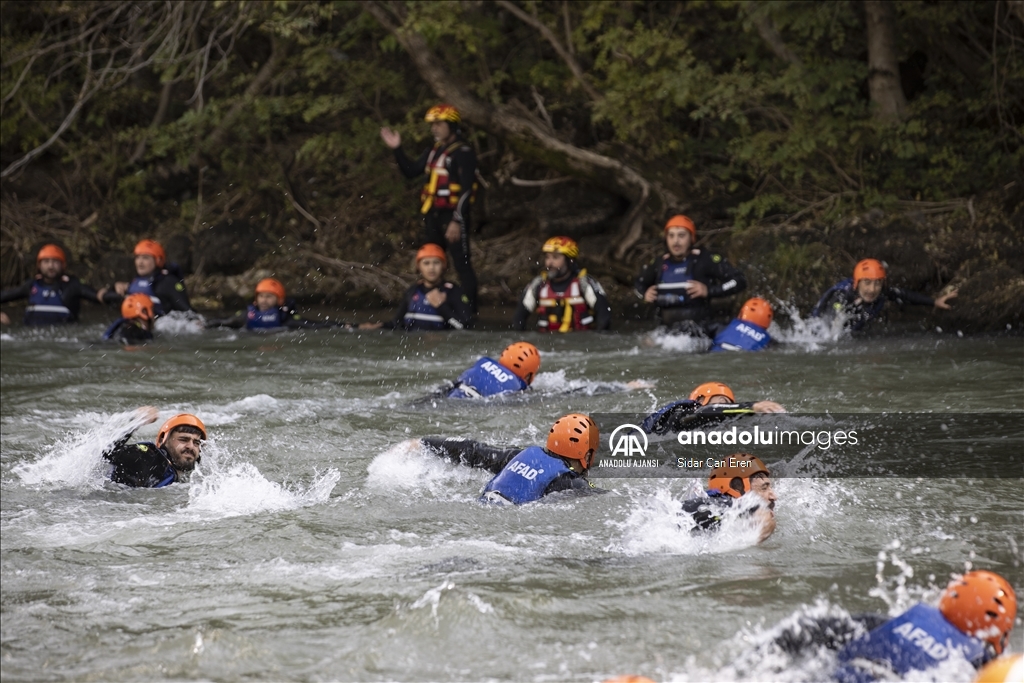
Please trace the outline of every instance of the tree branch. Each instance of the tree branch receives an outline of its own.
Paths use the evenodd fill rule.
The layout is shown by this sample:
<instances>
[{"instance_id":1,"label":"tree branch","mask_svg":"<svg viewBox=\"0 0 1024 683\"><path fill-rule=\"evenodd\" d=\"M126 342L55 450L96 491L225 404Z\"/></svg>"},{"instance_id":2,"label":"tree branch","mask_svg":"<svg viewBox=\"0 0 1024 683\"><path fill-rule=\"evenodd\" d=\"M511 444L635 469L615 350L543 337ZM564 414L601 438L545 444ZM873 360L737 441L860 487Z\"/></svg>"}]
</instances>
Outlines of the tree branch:
<instances>
[{"instance_id":1,"label":"tree branch","mask_svg":"<svg viewBox=\"0 0 1024 683\"><path fill-rule=\"evenodd\" d=\"M748 14L759 34L774 54L780 59L798 67L803 67L801 60L791 51L782 38L770 16L765 13L764 7L748 1L746 7Z\"/></svg>"}]
</instances>

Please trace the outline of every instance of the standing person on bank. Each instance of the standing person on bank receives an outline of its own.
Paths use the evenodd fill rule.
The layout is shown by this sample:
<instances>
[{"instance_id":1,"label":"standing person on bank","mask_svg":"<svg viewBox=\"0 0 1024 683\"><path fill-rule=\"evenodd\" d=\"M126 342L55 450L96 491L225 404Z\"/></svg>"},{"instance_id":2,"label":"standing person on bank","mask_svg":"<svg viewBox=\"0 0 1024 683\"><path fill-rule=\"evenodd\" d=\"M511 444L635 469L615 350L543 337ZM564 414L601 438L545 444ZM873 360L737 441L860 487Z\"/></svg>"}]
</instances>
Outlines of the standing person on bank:
<instances>
[{"instance_id":1,"label":"standing person on bank","mask_svg":"<svg viewBox=\"0 0 1024 683\"><path fill-rule=\"evenodd\" d=\"M407 178L426 176L427 180L421 193L421 211L423 215L425 234L424 242L436 244L450 252L452 264L458 274L461 286L469 300L474 314L477 309L477 279L470 260L470 209L473 196L477 162L474 150L461 135L460 126L461 117L455 106L439 104L428 110L424 119L429 124L435 143L414 161L409 159L402 150L400 133L387 127L381 128L380 135L385 144L393 150L400 169Z\"/></svg>"}]
</instances>

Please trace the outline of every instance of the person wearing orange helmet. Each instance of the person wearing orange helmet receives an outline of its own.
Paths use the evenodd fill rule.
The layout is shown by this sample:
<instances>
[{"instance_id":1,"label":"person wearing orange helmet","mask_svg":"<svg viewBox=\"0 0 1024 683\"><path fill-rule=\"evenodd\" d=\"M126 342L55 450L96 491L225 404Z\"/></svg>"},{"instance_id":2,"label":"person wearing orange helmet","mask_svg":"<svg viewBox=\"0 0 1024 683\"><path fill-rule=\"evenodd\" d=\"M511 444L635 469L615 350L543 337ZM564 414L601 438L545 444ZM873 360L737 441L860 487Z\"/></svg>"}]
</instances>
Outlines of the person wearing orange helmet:
<instances>
[{"instance_id":1,"label":"person wearing orange helmet","mask_svg":"<svg viewBox=\"0 0 1024 683\"><path fill-rule=\"evenodd\" d=\"M519 505L537 501L549 494L561 491L572 491L576 493L602 493L585 477L597 452L599 441L599 429L592 419L585 414L573 413L560 417L551 427L544 447L539 446L503 448L468 440L437 438L420 439L420 443L428 452L455 463L491 471L496 475L485 485L480 498L481 502L503 505Z\"/></svg>"},{"instance_id":2,"label":"person wearing orange helmet","mask_svg":"<svg viewBox=\"0 0 1024 683\"><path fill-rule=\"evenodd\" d=\"M82 300L104 303L116 303L120 298L105 289L98 291L66 272L67 259L64 249L55 244L45 244L38 250L36 258L37 275L18 287L0 291L0 304L27 298L28 304L24 312L24 324L33 326L72 323L78 321ZM0 312L0 324L10 324L10 317L4 312Z\"/></svg>"},{"instance_id":3,"label":"person wearing orange helmet","mask_svg":"<svg viewBox=\"0 0 1024 683\"><path fill-rule=\"evenodd\" d=\"M576 262L580 252L576 240L563 236L547 239L542 248L545 271L528 285L520 301L512 323L513 330L525 331L529 315L537 313L537 331L562 332L585 330L609 330L611 320L611 309L604 291L599 282L587 274L586 270L577 267Z\"/></svg>"},{"instance_id":4,"label":"person wearing orange helmet","mask_svg":"<svg viewBox=\"0 0 1024 683\"><path fill-rule=\"evenodd\" d=\"M957 296L956 290L935 298L898 287L886 286L887 268L885 264L875 259L862 259L854 266L852 278L842 280L825 292L812 310L811 317L828 318L842 317L844 326L852 331L862 330L870 321L883 316L885 305L889 300L898 304L928 305L943 310L949 310L948 300Z\"/></svg>"},{"instance_id":5,"label":"person wearing orange helmet","mask_svg":"<svg viewBox=\"0 0 1024 683\"><path fill-rule=\"evenodd\" d=\"M444 250L436 244L428 243L419 249L416 256L416 268L421 278L405 292L403 299L392 321L360 324L359 329L400 329L408 331L440 330L451 329L461 330L472 327L474 315L470 300L461 287L446 280L444 274L447 267L447 257Z\"/></svg>"},{"instance_id":6,"label":"person wearing orange helmet","mask_svg":"<svg viewBox=\"0 0 1024 683\"><path fill-rule=\"evenodd\" d=\"M133 345L152 340L154 335L152 331L155 314L151 298L141 293L137 293L126 296L121 305L121 317L109 326L103 336L103 340L114 340L127 345Z\"/></svg>"},{"instance_id":7,"label":"person wearing orange helmet","mask_svg":"<svg viewBox=\"0 0 1024 683\"><path fill-rule=\"evenodd\" d=\"M187 481L191 473L200 461L203 442L207 439L207 430L202 421L194 415L185 413L175 415L165 421L158 431L155 442L128 443L137 426L154 423L158 418L159 410L149 405L136 410L136 426L103 451L103 458L111 464L110 478L114 482L132 487L145 488L160 488L176 482Z\"/></svg>"},{"instance_id":8,"label":"person wearing orange helmet","mask_svg":"<svg viewBox=\"0 0 1024 683\"><path fill-rule=\"evenodd\" d=\"M288 329L314 329L338 327L351 328L350 324L343 322L314 321L305 319L297 313L294 302L287 297L284 285L276 278L264 278L257 283L253 301L245 311L239 311L233 317L206 320L206 328L225 327L238 329L243 327L251 331L270 332Z\"/></svg>"},{"instance_id":9,"label":"person wearing orange helmet","mask_svg":"<svg viewBox=\"0 0 1024 683\"><path fill-rule=\"evenodd\" d=\"M691 517L695 532L718 530L727 510L742 497L749 494L759 500L756 504L746 509L743 514L754 516L758 521L761 534L758 542L762 542L772 535L776 527L774 510L777 500L768 469L761 459L749 454L738 453L722 458L710 474L706 490L702 495L689 498L683 502L683 511Z\"/></svg>"},{"instance_id":10,"label":"person wearing orange helmet","mask_svg":"<svg viewBox=\"0 0 1024 683\"><path fill-rule=\"evenodd\" d=\"M648 433L661 434L701 428L730 418L753 414L776 413L785 413L785 408L774 401L736 402L734 394L730 387L720 382L704 382L695 388L687 399L674 401L660 408L646 417L641 424L641 428Z\"/></svg>"},{"instance_id":11,"label":"person wearing orange helmet","mask_svg":"<svg viewBox=\"0 0 1024 683\"><path fill-rule=\"evenodd\" d=\"M479 359L473 366L462 373L454 383L444 389L443 394L449 398L482 398L525 391L529 389L541 364L540 354L535 345L521 341L508 345L497 361L487 357Z\"/></svg>"},{"instance_id":12,"label":"person wearing orange helmet","mask_svg":"<svg viewBox=\"0 0 1024 683\"><path fill-rule=\"evenodd\" d=\"M634 283L636 295L648 303L656 305L659 322L664 325L685 328L693 326L683 324L686 320L701 323L711 318L710 299L736 294L746 288L745 275L721 255L695 246L697 229L693 220L685 215L675 215L666 222L663 231L667 252L643 268Z\"/></svg>"},{"instance_id":13,"label":"person wearing orange helmet","mask_svg":"<svg viewBox=\"0 0 1024 683\"><path fill-rule=\"evenodd\" d=\"M470 260L471 207L475 188L477 161L474 149L460 134L461 115L457 108L448 104L438 104L428 110L424 118L429 125L434 144L415 160L410 160L401 148L401 134L387 127L381 128L380 135L385 144L392 149L401 172L408 178L427 177L420 196L420 212L424 219L425 242L436 244L450 253L454 267L474 313L477 307L477 279Z\"/></svg>"},{"instance_id":14,"label":"person wearing orange helmet","mask_svg":"<svg viewBox=\"0 0 1024 683\"><path fill-rule=\"evenodd\" d=\"M192 309L180 268L176 264L167 262L166 253L162 245L152 239L143 239L138 242L133 250L136 275L130 282L120 281L115 283L114 290L121 296L137 293L147 294L152 299L156 315L160 316L173 311L191 312Z\"/></svg>"},{"instance_id":15,"label":"person wearing orange helmet","mask_svg":"<svg viewBox=\"0 0 1024 683\"><path fill-rule=\"evenodd\" d=\"M771 341L768 330L774 315L771 305L767 300L755 296L745 302L737 318L716 335L709 350L713 352L726 351L758 351L767 348Z\"/></svg>"}]
</instances>

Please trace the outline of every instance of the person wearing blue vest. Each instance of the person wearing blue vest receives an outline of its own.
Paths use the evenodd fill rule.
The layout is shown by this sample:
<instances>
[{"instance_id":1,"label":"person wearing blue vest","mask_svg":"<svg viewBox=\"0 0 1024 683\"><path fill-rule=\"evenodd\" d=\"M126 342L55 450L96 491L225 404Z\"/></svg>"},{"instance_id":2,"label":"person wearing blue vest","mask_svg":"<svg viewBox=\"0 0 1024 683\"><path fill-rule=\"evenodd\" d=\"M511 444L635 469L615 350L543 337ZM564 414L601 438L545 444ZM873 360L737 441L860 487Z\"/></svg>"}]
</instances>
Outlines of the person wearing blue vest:
<instances>
[{"instance_id":1,"label":"person wearing blue vest","mask_svg":"<svg viewBox=\"0 0 1024 683\"><path fill-rule=\"evenodd\" d=\"M535 346L527 342L517 342L507 347L497 361L487 357L482 358L459 376L457 380L443 391L448 398L481 398L525 391L529 389L540 366L540 354Z\"/></svg>"},{"instance_id":2,"label":"person wearing blue vest","mask_svg":"<svg viewBox=\"0 0 1024 683\"><path fill-rule=\"evenodd\" d=\"M687 399L675 401L660 408L646 417L640 425L646 433L663 434L701 428L731 418L754 414L787 412L784 407L773 401L762 401L738 403L731 388L721 382L706 382L696 387Z\"/></svg>"},{"instance_id":3,"label":"person wearing blue vest","mask_svg":"<svg viewBox=\"0 0 1024 683\"><path fill-rule=\"evenodd\" d=\"M127 345L133 345L147 342L153 339L152 327L155 316L152 301L146 294L137 293L128 295L121 304L121 313L122 317L110 325L103 335L103 340L112 340Z\"/></svg>"},{"instance_id":4,"label":"person wearing blue vest","mask_svg":"<svg viewBox=\"0 0 1024 683\"><path fill-rule=\"evenodd\" d=\"M167 263L165 250L157 241L144 239L137 243L134 249L134 258L136 277L129 282L116 282L114 286L116 293L122 296L137 293L145 294L151 297L156 315L160 316L173 311L191 312L192 309L180 269L174 263Z\"/></svg>"},{"instance_id":5,"label":"person wearing blue vest","mask_svg":"<svg viewBox=\"0 0 1024 683\"><path fill-rule=\"evenodd\" d=\"M249 305L245 311L240 311L230 318L206 320L206 328L226 327L238 329L243 327L250 331L261 332L273 332L288 329L315 329L339 327L350 328L349 324L344 322L314 321L303 318L296 312L293 302L287 298L285 286L276 278L264 278L257 283L253 303Z\"/></svg>"},{"instance_id":6,"label":"person wearing blue vest","mask_svg":"<svg viewBox=\"0 0 1024 683\"><path fill-rule=\"evenodd\" d=\"M696 241L696 226L688 216L676 215L669 219L663 230L668 252L644 267L634 283L636 295L646 302L656 305L658 319L662 325L689 328L693 327L693 323L683 324L690 320L700 325L711 317L710 299L736 294L746 288L745 275L733 266L721 255L693 246Z\"/></svg>"},{"instance_id":7,"label":"person wearing blue vest","mask_svg":"<svg viewBox=\"0 0 1024 683\"><path fill-rule=\"evenodd\" d=\"M713 469L709 477L707 489L703 494L685 499L682 508L694 523L693 533L718 531L725 513L735 502L748 493L760 499L757 505L749 508L746 513L757 518L761 533L758 542L763 542L775 532L776 524L774 511L777 498L771 482L769 470L759 458L750 454L736 453L721 459L721 464Z\"/></svg>"},{"instance_id":8,"label":"person wearing blue vest","mask_svg":"<svg viewBox=\"0 0 1024 683\"><path fill-rule=\"evenodd\" d=\"M852 279L844 279L825 292L812 310L811 317L828 319L843 316L844 326L851 331L860 331L870 322L883 316L886 303L890 300L901 305L905 303L932 306L938 309L949 310L948 300L957 296L956 290L935 298L900 288L886 286L887 269L883 263L875 259L863 259L855 265Z\"/></svg>"},{"instance_id":9,"label":"person wearing blue vest","mask_svg":"<svg viewBox=\"0 0 1024 683\"><path fill-rule=\"evenodd\" d=\"M24 325L46 325L78 322L82 299L102 303L115 303L120 299L114 293L104 289L97 291L74 276L66 273L67 259L64 250L56 244L46 244L38 251L36 261L38 274L18 287L0 292L0 303L24 299L29 300L24 315ZM0 323L9 325L10 319L6 313L0 311Z\"/></svg>"},{"instance_id":10,"label":"person wearing blue vest","mask_svg":"<svg viewBox=\"0 0 1024 683\"><path fill-rule=\"evenodd\" d=\"M402 329L408 331L458 329L469 329L473 322L473 311L471 301L459 286L445 280L444 273L447 267L447 257L444 249L434 243L428 243L418 250L416 257L416 267L421 279L407 290L393 320L388 322L361 323L358 329Z\"/></svg>"},{"instance_id":11,"label":"person wearing blue vest","mask_svg":"<svg viewBox=\"0 0 1024 683\"><path fill-rule=\"evenodd\" d=\"M738 316L716 335L709 350L713 352L728 351L759 351L767 348L772 341L768 331L774 315L772 307L768 301L762 298L754 297L745 302Z\"/></svg>"},{"instance_id":12,"label":"person wearing blue vest","mask_svg":"<svg viewBox=\"0 0 1024 683\"><path fill-rule=\"evenodd\" d=\"M128 444L134 429L121 437L103 452L103 458L111 463L110 480L127 486L141 488L160 488L174 483L187 481L191 473L200 461L202 444L207 438L207 431L201 420L194 415L182 413L169 418L159 429L155 442ZM158 410L151 406L145 406L136 411L143 424L151 424L158 419Z\"/></svg>"},{"instance_id":13,"label":"person wearing blue vest","mask_svg":"<svg viewBox=\"0 0 1024 683\"><path fill-rule=\"evenodd\" d=\"M551 427L545 447L533 446L523 449L497 447L469 440L434 438L421 439L421 444L430 452L444 459L467 466L489 470L496 474L485 486L480 498L481 502L502 505L519 505L537 501L547 495L560 491L572 491L578 493L594 493L601 492L585 477L599 445L599 429L588 415L573 413L559 418Z\"/></svg>"}]
</instances>

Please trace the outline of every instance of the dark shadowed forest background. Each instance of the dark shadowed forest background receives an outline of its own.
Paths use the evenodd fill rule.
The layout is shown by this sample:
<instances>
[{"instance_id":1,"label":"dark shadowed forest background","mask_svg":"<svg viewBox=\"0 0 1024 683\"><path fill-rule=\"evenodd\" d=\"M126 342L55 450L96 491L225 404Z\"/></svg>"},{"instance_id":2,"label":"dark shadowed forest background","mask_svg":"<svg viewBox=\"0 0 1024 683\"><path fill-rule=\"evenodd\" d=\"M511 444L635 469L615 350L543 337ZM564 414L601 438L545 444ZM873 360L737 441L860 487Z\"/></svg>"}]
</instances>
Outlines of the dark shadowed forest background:
<instances>
[{"instance_id":1,"label":"dark shadowed forest background","mask_svg":"<svg viewBox=\"0 0 1024 683\"><path fill-rule=\"evenodd\" d=\"M628 290L640 265L660 252L661 225L674 212L693 216L704 243L727 254L748 273L750 292L805 306L863 257L885 259L893 282L932 294L951 286L961 291L943 322L968 330L1024 325L1024 1L609 2L401 2L3 1L2 6L2 123L0 133L3 287L32 276L37 246L53 239L70 249L70 270L97 286L128 276L136 239L154 236L183 268L198 309L240 304L258 278L274 272L300 300L330 302L344 308L388 304L412 281L411 256L419 244L418 185L404 181L377 133L382 124L400 129L406 151L415 155L431 144L423 112L441 100L458 106L481 163L473 252L484 304L510 304L536 270L540 245L546 237L563 233L580 239L584 265L606 285L619 314L643 315Z\"/></svg>"}]
</instances>

